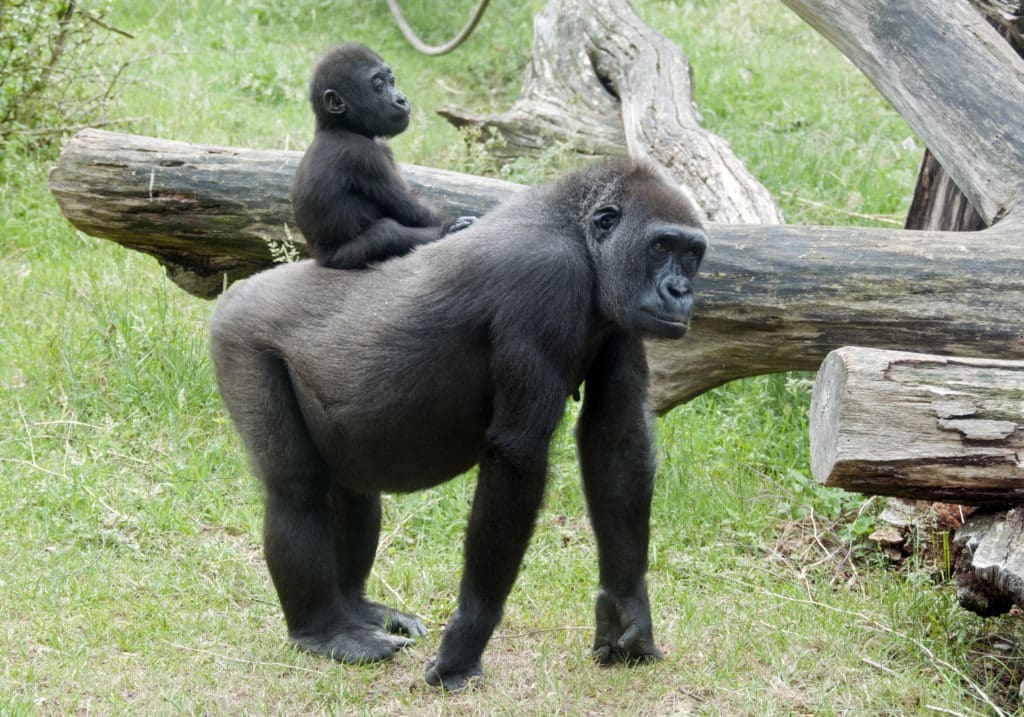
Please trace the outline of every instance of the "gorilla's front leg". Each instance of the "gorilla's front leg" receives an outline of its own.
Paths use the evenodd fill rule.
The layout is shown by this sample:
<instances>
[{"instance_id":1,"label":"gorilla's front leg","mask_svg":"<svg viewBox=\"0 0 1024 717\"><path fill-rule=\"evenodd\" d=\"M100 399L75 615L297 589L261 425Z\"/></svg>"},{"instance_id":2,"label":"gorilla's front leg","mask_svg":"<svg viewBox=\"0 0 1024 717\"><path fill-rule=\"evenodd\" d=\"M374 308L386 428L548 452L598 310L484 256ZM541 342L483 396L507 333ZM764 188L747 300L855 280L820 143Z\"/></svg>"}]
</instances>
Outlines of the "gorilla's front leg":
<instances>
[{"instance_id":1,"label":"gorilla's front leg","mask_svg":"<svg viewBox=\"0 0 1024 717\"><path fill-rule=\"evenodd\" d=\"M639 338L618 334L610 338L602 348L586 378L585 396L577 430L577 437L585 494L598 548L600 587L595 607L596 629L593 651L595 659L602 664L651 662L663 658L654 641L646 580L650 509L653 490L655 465L646 400L646 364Z\"/></svg>"},{"instance_id":2,"label":"gorilla's front leg","mask_svg":"<svg viewBox=\"0 0 1024 717\"><path fill-rule=\"evenodd\" d=\"M428 683L452 691L463 690L475 678L482 677L481 655L502 616L504 604L514 582L532 533L534 522L542 500L546 469L546 441L545 448L526 465L513 465L498 448L489 448L480 464L478 483L465 539L465 566L460 588L458 609L448 623L437 655L426 667L425 678Z\"/></svg>"}]
</instances>

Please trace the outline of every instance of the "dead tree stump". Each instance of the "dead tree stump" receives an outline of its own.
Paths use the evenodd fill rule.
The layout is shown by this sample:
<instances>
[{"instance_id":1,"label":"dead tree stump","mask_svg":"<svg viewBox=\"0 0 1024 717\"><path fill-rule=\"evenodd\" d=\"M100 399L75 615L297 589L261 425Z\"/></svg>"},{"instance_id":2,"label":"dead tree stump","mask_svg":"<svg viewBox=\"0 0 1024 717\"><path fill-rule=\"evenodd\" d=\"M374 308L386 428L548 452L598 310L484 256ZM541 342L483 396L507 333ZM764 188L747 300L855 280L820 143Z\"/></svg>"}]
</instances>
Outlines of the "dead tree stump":
<instances>
[{"instance_id":1,"label":"dead tree stump","mask_svg":"<svg viewBox=\"0 0 1024 717\"><path fill-rule=\"evenodd\" d=\"M726 223L781 224L782 214L767 189L750 174L723 139L701 128L701 116L693 100L691 65L678 46L646 25L625 0L551 0L535 20L532 57L520 96L510 111L494 115L480 115L448 105L438 112L457 126L479 126L485 138L492 130L502 137L511 153L538 151L554 141L586 155L622 154L648 159L667 168L694 196L710 221Z\"/></svg>"},{"instance_id":2,"label":"dead tree stump","mask_svg":"<svg viewBox=\"0 0 1024 717\"><path fill-rule=\"evenodd\" d=\"M1013 605L1024 607L1024 509L1017 508L1002 512L981 512L972 514L956 533L954 544L957 554L954 576L958 601L962 607L983 616L995 616L1008 612Z\"/></svg>"}]
</instances>

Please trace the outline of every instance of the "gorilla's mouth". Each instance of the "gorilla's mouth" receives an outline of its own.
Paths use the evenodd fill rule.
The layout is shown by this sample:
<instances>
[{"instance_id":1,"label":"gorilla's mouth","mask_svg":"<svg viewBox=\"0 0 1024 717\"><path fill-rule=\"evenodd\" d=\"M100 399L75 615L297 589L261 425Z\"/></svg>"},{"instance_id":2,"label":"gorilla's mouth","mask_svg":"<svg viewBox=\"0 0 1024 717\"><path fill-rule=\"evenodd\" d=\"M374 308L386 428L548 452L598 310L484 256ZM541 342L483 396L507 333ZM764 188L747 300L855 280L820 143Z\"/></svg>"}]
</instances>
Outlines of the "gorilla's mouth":
<instances>
[{"instance_id":1,"label":"gorilla's mouth","mask_svg":"<svg viewBox=\"0 0 1024 717\"><path fill-rule=\"evenodd\" d=\"M650 317L660 322L684 326L688 324L690 317L690 311L678 312L666 311L648 307L644 309L645 313Z\"/></svg>"},{"instance_id":2,"label":"gorilla's mouth","mask_svg":"<svg viewBox=\"0 0 1024 717\"><path fill-rule=\"evenodd\" d=\"M675 336L682 336L688 330L689 314L683 315L658 312L648 309L644 312L653 325L654 330L658 333L663 333Z\"/></svg>"}]
</instances>

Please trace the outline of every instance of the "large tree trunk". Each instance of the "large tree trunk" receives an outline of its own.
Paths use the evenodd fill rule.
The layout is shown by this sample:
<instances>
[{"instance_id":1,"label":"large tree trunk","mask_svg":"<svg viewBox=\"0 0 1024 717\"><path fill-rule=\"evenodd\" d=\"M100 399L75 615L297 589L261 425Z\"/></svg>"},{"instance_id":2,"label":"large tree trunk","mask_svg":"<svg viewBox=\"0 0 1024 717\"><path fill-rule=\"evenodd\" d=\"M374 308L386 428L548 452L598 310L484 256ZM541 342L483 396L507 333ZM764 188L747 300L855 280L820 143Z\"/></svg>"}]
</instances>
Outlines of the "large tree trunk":
<instances>
[{"instance_id":1,"label":"large tree trunk","mask_svg":"<svg viewBox=\"0 0 1024 717\"><path fill-rule=\"evenodd\" d=\"M1007 505L1024 502L1024 411L1024 362L952 358L932 355L847 347L831 352L819 370L812 399L810 423L811 467L815 478L826 485L864 493L926 499L972 505Z\"/></svg>"},{"instance_id":2,"label":"large tree trunk","mask_svg":"<svg viewBox=\"0 0 1024 717\"><path fill-rule=\"evenodd\" d=\"M509 153L538 152L554 141L583 154L600 155L628 152L630 156L651 160L669 170L692 194L712 222L770 224L782 223L782 215L768 190L749 173L723 139L701 128L699 112L693 100L691 65L678 46L646 25L625 0L551 0L535 19L532 57L518 101L509 111L495 115L479 115L450 105L438 111L456 126L478 126L484 139L494 130L505 140Z\"/></svg>"}]
</instances>

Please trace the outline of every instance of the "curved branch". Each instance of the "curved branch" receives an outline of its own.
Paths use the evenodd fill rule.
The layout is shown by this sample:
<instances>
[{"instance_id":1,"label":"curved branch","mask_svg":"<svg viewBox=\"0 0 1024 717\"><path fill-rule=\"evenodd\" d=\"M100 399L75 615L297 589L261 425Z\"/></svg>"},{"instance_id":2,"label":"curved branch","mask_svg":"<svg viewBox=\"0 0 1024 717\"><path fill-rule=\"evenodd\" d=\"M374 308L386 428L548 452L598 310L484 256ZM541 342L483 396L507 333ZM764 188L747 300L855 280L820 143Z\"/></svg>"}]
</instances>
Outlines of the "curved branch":
<instances>
[{"instance_id":1,"label":"curved branch","mask_svg":"<svg viewBox=\"0 0 1024 717\"><path fill-rule=\"evenodd\" d=\"M412 47L423 54L430 56L439 56L449 53L461 45L473 31L482 17L488 5L490 0L479 0L478 4L469 20L459 33L451 41L438 46L430 46L422 41L408 23L397 0L387 0L389 8L402 34Z\"/></svg>"}]
</instances>

